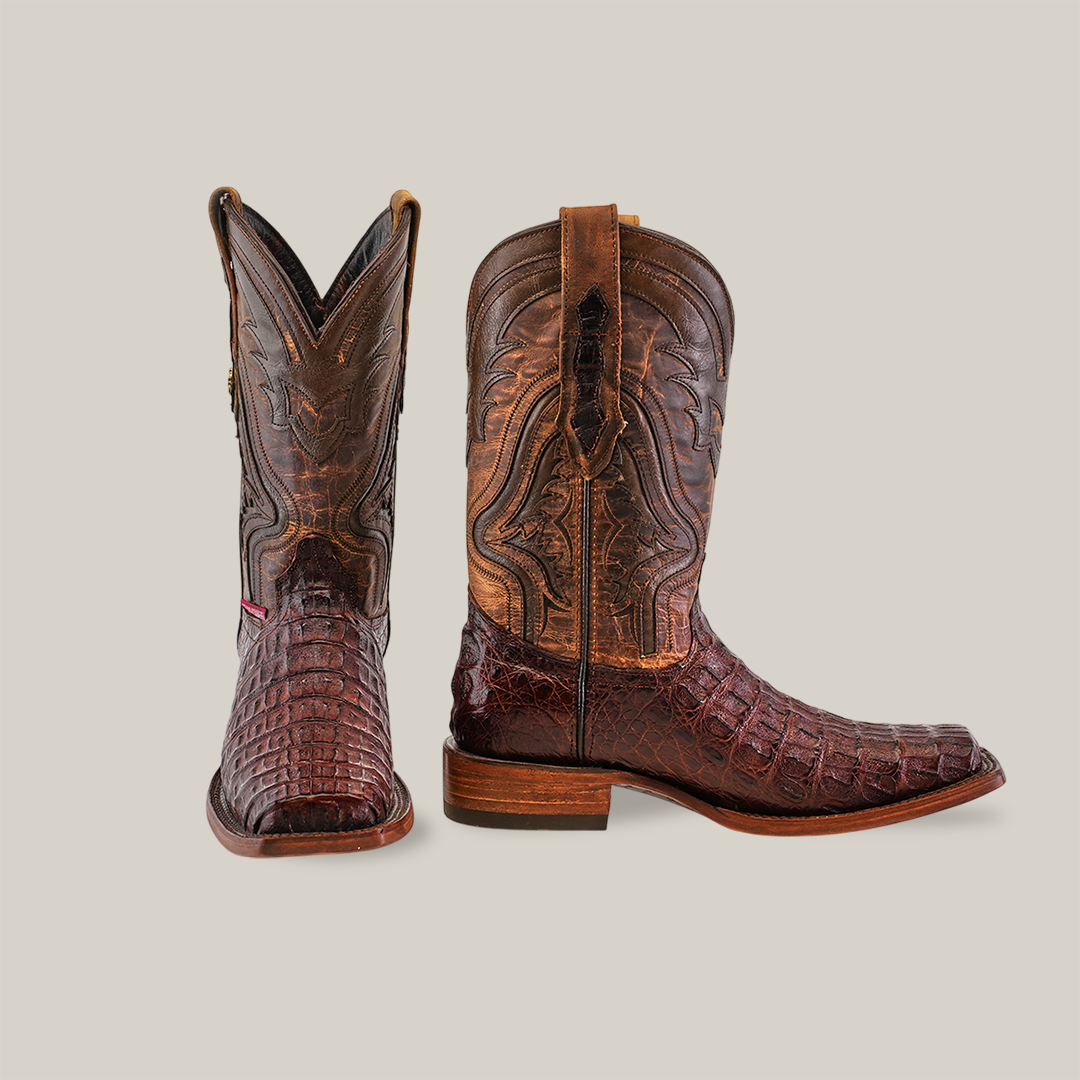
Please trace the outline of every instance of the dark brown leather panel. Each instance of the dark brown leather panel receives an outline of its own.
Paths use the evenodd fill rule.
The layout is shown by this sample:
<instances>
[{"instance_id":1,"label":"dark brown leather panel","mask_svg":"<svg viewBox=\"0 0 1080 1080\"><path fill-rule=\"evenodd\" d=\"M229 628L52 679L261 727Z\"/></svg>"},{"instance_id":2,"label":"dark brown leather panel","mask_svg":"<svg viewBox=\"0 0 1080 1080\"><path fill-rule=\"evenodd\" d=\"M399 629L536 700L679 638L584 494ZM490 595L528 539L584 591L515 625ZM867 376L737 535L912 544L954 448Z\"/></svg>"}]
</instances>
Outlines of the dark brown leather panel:
<instances>
[{"instance_id":1,"label":"dark brown leather panel","mask_svg":"<svg viewBox=\"0 0 1080 1080\"><path fill-rule=\"evenodd\" d=\"M239 642L240 672L232 714L224 741L221 776L225 795L237 818L253 833L362 829L383 819L391 802L393 773L382 657L387 619L368 620L358 609L355 592L326 538L310 536L298 542L295 559L278 584L282 602L265 623L243 612Z\"/></svg>"},{"instance_id":2,"label":"dark brown leather panel","mask_svg":"<svg viewBox=\"0 0 1080 1080\"><path fill-rule=\"evenodd\" d=\"M685 659L664 669L625 670L601 666L589 668L584 764L627 769L669 782L714 805L754 813L798 816L848 811L884 805L941 788L973 773L981 764L979 747L966 728L956 725L883 725L852 722L790 698L753 674L713 633L695 603L692 614L693 643ZM574 744L577 667L511 637L471 603L461 659L454 683L455 703L451 731L461 748L482 756L567 765L578 764Z\"/></svg>"},{"instance_id":3,"label":"dark brown leather panel","mask_svg":"<svg viewBox=\"0 0 1080 1080\"><path fill-rule=\"evenodd\" d=\"M575 758L576 666L524 643L499 628L470 601L468 621L463 631L460 656L453 680L454 704L450 729L460 745L482 755L559 764Z\"/></svg>"}]
</instances>

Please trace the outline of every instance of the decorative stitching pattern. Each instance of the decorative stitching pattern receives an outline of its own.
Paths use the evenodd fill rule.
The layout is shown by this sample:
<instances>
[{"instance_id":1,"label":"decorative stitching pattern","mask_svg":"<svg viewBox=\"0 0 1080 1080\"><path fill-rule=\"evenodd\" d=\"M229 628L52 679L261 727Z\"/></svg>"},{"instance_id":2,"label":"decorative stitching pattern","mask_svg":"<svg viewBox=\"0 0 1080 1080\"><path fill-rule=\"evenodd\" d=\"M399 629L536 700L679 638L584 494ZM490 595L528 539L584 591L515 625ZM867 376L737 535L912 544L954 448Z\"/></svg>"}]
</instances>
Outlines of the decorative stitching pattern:
<instances>
[{"instance_id":1,"label":"decorative stitching pattern","mask_svg":"<svg viewBox=\"0 0 1080 1080\"><path fill-rule=\"evenodd\" d=\"M591 565L589 576L590 660L599 664L663 666L684 656L690 642L689 612L697 587L721 439L725 390L724 329L715 312L727 307L714 270L704 273L698 260L640 233L622 255L621 411L626 425L606 469L594 479L590 501ZM551 416L535 409L538 397L556 384L551 362L560 349L552 325L558 322L561 230L544 226L502 244L482 265L473 284L470 315L469 562L472 589L483 609L507 629L563 658L578 658L584 630L573 598L579 594L582 487L571 471L559 469ZM600 408L592 412L586 377L579 428L592 431L604 420ZM665 270L652 269L650 244L657 248Z\"/></svg>"},{"instance_id":2,"label":"decorative stitching pattern","mask_svg":"<svg viewBox=\"0 0 1080 1080\"><path fill-rule=\"evenodd\" d=\"M336 333L323 326L317 346L297 348L298 339L284 320L289 298L253 270L256 254L265 264L270 256L251 247L259 242L240 232L233 247L238 292L237 393L245 422L239 427L245 478L241 539L246 587L252 601L269 608L275 607L274 581L291 559L298 539L309 533L325 534L362 585L364 612L373 617L385 609L392 535L392 466L403 363L401 329L404 319L404 287L407 268L407 236L402 231L373 262L343 299Z\"/></svg>"}]
</instances>

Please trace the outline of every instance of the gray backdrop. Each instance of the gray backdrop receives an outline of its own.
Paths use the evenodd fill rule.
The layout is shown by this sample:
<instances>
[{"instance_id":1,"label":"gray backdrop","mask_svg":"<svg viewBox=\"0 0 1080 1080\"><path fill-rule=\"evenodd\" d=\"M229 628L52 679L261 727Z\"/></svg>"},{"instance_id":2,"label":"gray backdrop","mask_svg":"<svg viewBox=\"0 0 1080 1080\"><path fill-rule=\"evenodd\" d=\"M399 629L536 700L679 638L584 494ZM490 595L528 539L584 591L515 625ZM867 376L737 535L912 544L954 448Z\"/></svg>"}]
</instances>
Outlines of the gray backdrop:
<instances>
[{"instance_id":1,"label":"gray backdrop","mask_svg":"<svg viewBox=\"0 0 1080 1080\"><path fill-rule=\"evenodd\" d=\"M1076 1076L1078 61L1076 4L617 3L86 3L3 5L3 793L4 1067L6 1077L166 1078L467 1077L1028 1078ZM702 596L714 628L755 670L789 693L857 719L966 722L1005 765L1005 789L939 816L867 833L801 840L743 836L645 795L617 792L607 834L500 833L454 825L441 815L440 756L466 596L464 545L464 312L470 277L484 254L510 233L556 217L560 206L609 202L702 250L724 274L738 314L724 447ZM279 226L322 288L397 186L411 189L423 206L400 461L389 680L396 761L417 802L413 834L384 852L275 861L239 860L213 841L202 807L227 720L236 671L238 458L226 391L228 301L204 204L225 183Z\"/></svg>"}]
</instances>

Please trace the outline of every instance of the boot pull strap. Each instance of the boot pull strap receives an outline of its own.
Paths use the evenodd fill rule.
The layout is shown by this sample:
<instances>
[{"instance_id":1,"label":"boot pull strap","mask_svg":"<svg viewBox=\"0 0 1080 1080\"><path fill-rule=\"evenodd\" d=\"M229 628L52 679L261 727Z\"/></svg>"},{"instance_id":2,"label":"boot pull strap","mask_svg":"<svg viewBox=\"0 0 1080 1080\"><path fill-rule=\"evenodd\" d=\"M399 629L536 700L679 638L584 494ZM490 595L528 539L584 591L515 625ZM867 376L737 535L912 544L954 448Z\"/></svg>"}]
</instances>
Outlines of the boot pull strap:
<instances>
[{"instance_id":1,"label":"boot pull strap","mask_svg":"<svg viewBox=\"0 0 1080 1080\"><path fill-rule=\"evenodd\" d=\"M210 198L209 207L209 215L216 239L223 266L225 278L230 294L230 353L233 365L229 370L228 385L231 405L235 416L236 410L235 375L237 331L237 285L230 252L225 217L225 200L231 200L237 211L242 213L243 205L237 190L227 187L223 187L214 191Z\"/></svg>"},{"instance_id":2,"label":"boot pull strap","mask_svg":"<svg viewBox=\"0 0 1080 1080\"><path fill-rule=\"evenodd\" d=\"M405 363L409 323L409 312L415 263L418 229L421 212L419 202L406 190L402 189L395 192L391 199L390 206L392 217L392 232L396 232L401 222L403 212L407 207L410 211L408 249L403 308L401 386L399 393L399 411L403 410Z\"/></svg>"},{"instance_id":3,"label":"boot pull strap","mask_svg":"<svg viewBox=\"0 0 1080 1080\"><path fill-rule=\"evenodd\" d=\"M562 305L560 348L561 393L559 423L573 460L587 480L597 476L610 462L616 440L625 426L620 407L621 315L619 220L615 204L597 207L565 208L560 209Z\"/></svg>"}]
</instances>

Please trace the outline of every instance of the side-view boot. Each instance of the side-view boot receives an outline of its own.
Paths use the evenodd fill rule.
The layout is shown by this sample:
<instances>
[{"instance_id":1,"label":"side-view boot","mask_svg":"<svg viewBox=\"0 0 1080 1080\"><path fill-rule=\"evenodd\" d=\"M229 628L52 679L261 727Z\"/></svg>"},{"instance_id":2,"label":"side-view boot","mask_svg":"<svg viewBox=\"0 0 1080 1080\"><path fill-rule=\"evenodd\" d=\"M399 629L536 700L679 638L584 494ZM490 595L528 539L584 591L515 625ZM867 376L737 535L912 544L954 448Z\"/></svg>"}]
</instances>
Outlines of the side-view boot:
<instances>
[{"instance_id":1,"label":"side-view boot","mask_svg":"<svg viewBox=\"0 0 1080 1080\"><path fill-rule=\"evenodd\" d=\"M605 828L612 784L641 789L683 804L731 828L754 833L813 834L863 829L920 816L982 796L1005 782L999 763L962 726L855 723L796 701L753 674L713 633L699 606L698 591L719 456L734 317L726 287L713 267L694 249L606 206L562 210L560 220L516 234L491 251L474 278L468 310L468 505L469 612L453 686L452 738L444 746L444 812L461 823L508 828Z\"/></svg>"},{"instance_id":2,"label":"side-view boot","mask_svg":"<svg viewBox=\"0 0 1080 1080\"><path fill-rule=\"evenodd\" d=\"M229 380L241 455L239 679L219 768L210 785L206 813L223 846L240 855L268 856L363 850L391 843L408 833L414 819L409 791L393 769L383 659L389 636L388 586L393 535L396 445L402 399L408 312L420 208L408 192L399 190L359 243L324 297L319 295L302 265L283 238L230 187L212 195L209 209L231 296L233 365Z\"/></svg>"}]
</instances>

